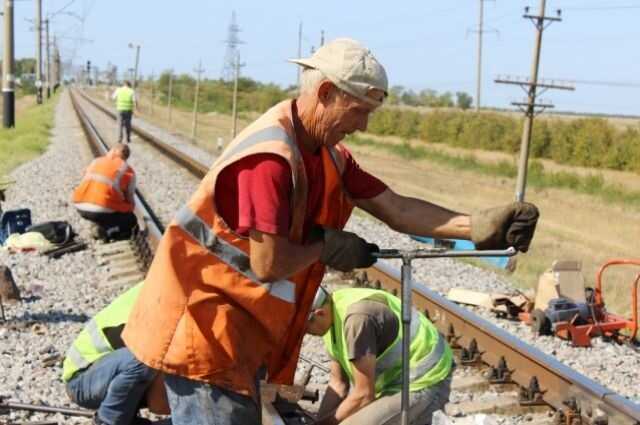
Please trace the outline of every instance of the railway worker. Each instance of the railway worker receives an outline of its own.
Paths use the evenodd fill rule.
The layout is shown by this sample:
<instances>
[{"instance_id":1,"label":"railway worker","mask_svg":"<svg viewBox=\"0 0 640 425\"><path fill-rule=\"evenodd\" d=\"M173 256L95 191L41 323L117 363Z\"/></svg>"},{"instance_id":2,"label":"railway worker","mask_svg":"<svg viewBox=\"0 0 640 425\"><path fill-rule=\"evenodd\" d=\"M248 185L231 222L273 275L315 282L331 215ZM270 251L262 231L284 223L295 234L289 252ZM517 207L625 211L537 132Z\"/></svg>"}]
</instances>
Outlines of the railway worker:
<instances>
[{"instance_id":1,"label":"railway worker","mask_svg":"<svg viewBox=\"0 0 640 425\"><path fill-rule=\"evenodd\" d=\"M85 408L96 410L93 423L109 425L140 425L152 423L148 420L137 416L139 409L144 406L157 413L169 413L166 409L166 396L161 379L157 372L135 358L122 341L121 334L135 300L140 292L141 284L137 284L122 294L92 318L85 326L68 350L63 363L63 374L62 378L66 385L67 394L73 402Z\"/></svg>"},{"instance_id":2,"label":"railway worker","mask_svg":"<svg viewBox=\"0 0 640 425\"><path fill-rule=\"evenodd\" d=\"M338 39L319 48L311 58L293 60L304 67L300 96L277 104L240 133L220 155L190 200L179 210L165 231L123 334L124 341L137 358L149 366L164 372L173 424L260 424L256 383L266 370L269 382L288 384L292 382L310 308L326 266L345 271L372 265L377 247L355 234L342 230L354 206L360 207L400 232L441 237L474 239L482 249L513 246L526 251L532 236L538 211L530 204L514 204L470 217L421 200L401 196L361 168L340 141L348 134L366 129L368 117L383 102L388 87L385 69L363 45L350 39Z\"/></svg>"},{"instance_id":3,"label":"railway worker","mask_svg":"<svg viewBox=\"0 0 640 425\"><path fill-rule=\"evenodd\" d=\"M337 290L331 294L321 286L316 294L307 325L307 332L312 335L323 336L325 347L331 359L329 383L318 413L317 425L342 424L400 424L401 410L402 358L401 317L401 302L399 298L384 291L371 289L353 288ZM411 343L410 423L429 425L434 412L444 407L449 397L453 359L451 349L435 327L425 316L414 309L413 314Z\"/></svg>"},{"instance_id":4,"label":"railway worker","mask_svg":"<svg viewBox=\"0 0 640 425\"><path fill-rule=\"evenodd\" d=\"M130 237L137 227L137 219L133 212L135 204L134 197L136 182L136 177L133 168L126 162L130 155L130 149L128 145L118 144L105 155L94 160L86 169L83 179L73 193L73 202L80 216L94 223L98 228L97 237L107 240L126 239Z\"/></svg>"},{"instance_id":5,"label":"railway worker","mask_svg":"<svg viewBox=\"0 0 640 425\"><path fill-rule=\"evenodd\" d=\"M118 87L112 94L112 99L115 100L118 119L118 143L122 142L123 134L123 128L126 133L126 142L131 143L131 124L133 112L137 106L137 102L135 92L132 88L130 81L124 81L122 86Z\"/></svg>"}]
</instances>

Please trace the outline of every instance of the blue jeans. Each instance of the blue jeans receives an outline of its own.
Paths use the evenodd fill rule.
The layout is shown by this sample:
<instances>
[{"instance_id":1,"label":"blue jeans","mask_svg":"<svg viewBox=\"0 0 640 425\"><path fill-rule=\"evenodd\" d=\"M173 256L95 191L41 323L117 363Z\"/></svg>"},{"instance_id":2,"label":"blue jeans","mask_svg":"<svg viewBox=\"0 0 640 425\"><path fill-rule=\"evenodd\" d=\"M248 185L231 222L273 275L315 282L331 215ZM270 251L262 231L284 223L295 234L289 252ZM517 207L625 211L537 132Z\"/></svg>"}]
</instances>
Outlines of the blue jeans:
<instances>
[{"instance_id":1,"label":"blue jeans","mask_svg":"<svg viewBox=\"0 0 640 425\"><path fill-rule=\"evenodd\" d=\"M261 425L261 418L257 405L252 398L216 386L174 375L165 374L164 379L171 412L172 425Z\"/></svg>"},{"instance_id":2,"label":"blue jeans","mask_svg":"<svg viewBox=\"0 0 640 425\"><path fill-rule=\"evenodd\" d=\"M67 384L67 392L72 401L84 408L96 409L99 420L109 425L130 425L135 417L145 392L155 377L156 371L150 368L135 358L128 348L121 348L103 357L86 369L77 373Z\"/></svg>"}]
</instances>

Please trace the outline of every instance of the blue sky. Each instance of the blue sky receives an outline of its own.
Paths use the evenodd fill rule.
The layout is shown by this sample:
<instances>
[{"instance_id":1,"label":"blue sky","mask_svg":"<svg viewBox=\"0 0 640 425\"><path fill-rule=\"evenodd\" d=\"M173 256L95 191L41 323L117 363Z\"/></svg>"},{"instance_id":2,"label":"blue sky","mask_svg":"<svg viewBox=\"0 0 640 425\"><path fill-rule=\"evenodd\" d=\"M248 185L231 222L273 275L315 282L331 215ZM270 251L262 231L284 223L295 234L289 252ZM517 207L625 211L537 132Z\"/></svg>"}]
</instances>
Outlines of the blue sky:
<instances>
[{"instance_id":1,"label":"blue sky","mask_svg":"<svg viewBox=\"0 0 640 425\"><path fill-rule=\"evenodd\" d=\"M303 22L303 51L305 56L320 43L320 32L324 29L327 39L348 35L366 44L386 67L391 83L415 89L431 88L440 91L466 91L475 96L476 66L476 34L479 0L367 1L255 1L227 0L223 1L75 0L43 0L45 13L53 13L61 9L76 15L58 14L52 19L51 31L61 36L62 54L68 58L72 54L77 65L89 60L100 67L109 61L123 69L132 67L134 52L126 46L130 41L142 45L140 69L144 75L170 68L178 72L192 72L201 58L207 77L220 77L225 54L224 41L233 10L241 29L243 74L260 81L287 85L295 83L296 67L285 60L296 55L299 21ZM563 22L552 24L544 33L540 73L542 77L592 81L632 83L638 86L616 87L577 83L575 92L548 91L541 98L554 102L558 110L631 114L640 115L640 48L640 0L547 0L548 13L555 14L557 7L562 9ZM508 108L511 101L520 101L524 94L518 87L497 85L493 81L497 75L529 76L534 39L534 25L521 17L525 5L537 14L539 0L496 0L485 2L485 33L482 104ZM15 3L16 35L16 56L31 56L35 48L35 37L26 20L34 16L34 2L22 0ZM93 41L81 43L70 37L82 37Z\"/></svg>"}]
</instances>

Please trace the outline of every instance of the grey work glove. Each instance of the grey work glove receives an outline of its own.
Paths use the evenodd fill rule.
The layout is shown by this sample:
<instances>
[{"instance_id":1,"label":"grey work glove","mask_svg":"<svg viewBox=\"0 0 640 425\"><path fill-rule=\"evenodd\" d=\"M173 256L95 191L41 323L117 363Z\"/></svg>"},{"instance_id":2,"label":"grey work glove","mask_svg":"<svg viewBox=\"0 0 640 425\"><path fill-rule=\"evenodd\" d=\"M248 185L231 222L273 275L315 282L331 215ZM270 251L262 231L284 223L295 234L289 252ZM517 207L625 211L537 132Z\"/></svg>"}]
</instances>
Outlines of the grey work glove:
<instances>
[{"instance_id":1,"label":"grey work glove","mask_svg":"<svg viewBox=\"0 0 640 425\"><path fill-rule=\"evenodd\" d=\"M530 203L520 202L514 202L508 205L484 210L471 215L471 238L478 249L505 249L511 246L522 252L527 252L535 231L536 224L539 216L539 212L536 206Z\"/></svg>"},{"instance_id":2,"label":"grey work glove","mask_svg":"<svg viewBox=\"0 0 640 425\"><path fill-rule=\"evenodd\" d=\"M371 254L379 251L378 246L367 242L363 239L353 233L329 228L316 228L313 232L322 232L322 239L324 243L320 258L320 261L324 264L342 272L347 272L357 268L364 268L369 267L375 263L377 259Z\"/></svg>"}]
</instances>

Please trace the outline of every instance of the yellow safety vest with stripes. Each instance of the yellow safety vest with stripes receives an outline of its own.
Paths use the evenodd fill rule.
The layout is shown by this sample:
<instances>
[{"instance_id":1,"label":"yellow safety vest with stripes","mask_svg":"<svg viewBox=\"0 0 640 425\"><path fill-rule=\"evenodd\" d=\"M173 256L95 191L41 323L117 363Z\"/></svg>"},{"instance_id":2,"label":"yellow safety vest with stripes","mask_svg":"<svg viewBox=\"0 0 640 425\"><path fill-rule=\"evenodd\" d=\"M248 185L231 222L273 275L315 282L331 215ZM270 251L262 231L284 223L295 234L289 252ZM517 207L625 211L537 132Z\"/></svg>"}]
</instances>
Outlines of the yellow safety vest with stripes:
<instances>
[{"instance_id":1,"label":"yellow safety vest with stripes","mask_svg":"<svg viewBox=\"0 0 640 425\"><path fill-rule=\"evenodd\" d=\"M384 291L371 289L357 288L349 288L335 291L332 295L333 303L333 323L331 329L324 336L324 343L329 354L332 358L340 363L341 367L353 384L353 367L347 352L344 331L344 321L349 306L357 302L368 298L383 299L394 314L398 317L399 327L398 335L392 344L376 358L375 377L376 397L401 391L402 381L402 338L401 305L400 299ZM448 377L452 367L452 351L435 326L423 315L412 308L411 328L410 361L410 391L417 391L435 385Z\"/></svg>"},{"instance_id":2,"label":"yellow safety vest with stripes","mask_svg":"<svg viewBox=\"0 0 640 425\"><path fill-rule=\"evenodd\" d=\"M67 352L63 365L63 374L62 379L67 383L79 371L85 369L104 356L114 351L103 330L110 327L116 327L125 324L141 289L143 283L139 283L119 296L111 303L92 318L85 326L73 343Z\"/></svg>"},{"instance_id":3,"label":"yellow safety vest with stripes","mask_svg":"<svg viewBox=\"0 0 640 425\"><path fill-rule=\"evenodd\" d=\"M133 103L134 94L134 90L128 87L121 87L117 89L116 98L116 109L119 111L132 111L134 102Z\"/></svg>"}]
</instances>

